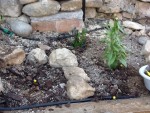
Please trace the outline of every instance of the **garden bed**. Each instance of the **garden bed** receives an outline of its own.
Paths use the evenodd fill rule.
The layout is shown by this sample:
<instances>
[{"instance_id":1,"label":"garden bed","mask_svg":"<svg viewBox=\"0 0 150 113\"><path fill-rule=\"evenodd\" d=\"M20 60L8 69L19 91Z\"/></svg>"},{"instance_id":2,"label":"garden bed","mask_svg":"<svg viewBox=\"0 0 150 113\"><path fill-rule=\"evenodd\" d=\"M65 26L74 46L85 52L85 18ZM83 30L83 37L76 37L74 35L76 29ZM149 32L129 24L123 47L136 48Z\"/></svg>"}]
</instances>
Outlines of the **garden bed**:
<instances>
[{"instance_id":1,"label":"garden bed","mask_svg":"<svg viewBox=\"0 0 150 113\"><path fill-rule=\"evenodd\" d=\"M20 46L24 49L27 54L33 49L37 48L39 43L40 42L46 45L50 46L50 50L47 50L46 53L48 57L52 50L65 47L72 51L77 57L79 63L79 67L83 68L84 70L91 79L92 80L88 83L96 89L95 93L94 98L106 96L144 96L149 94L149 93L144 86L142 78L139 75L138 70L140 66L144 65L145 62L142 56L139 54L142 48L142 47L138 42L138 38L134 34L134 30L131 35L127 35L124 39L123 43L126 45L128 53L128 60L127 58L128 68L119 68L114 71L109 69L104 63L102 57L102 53L105 46L98 41L104 36L105 29L101 30L92 32L88 34L87 39L87 43L86 47L74 49L70 44L72 38L57 40L51 40L50 37L58 38L59 34L57 33L47 33L35 32L30 35L29 39L39 39L40 41L24 39L20 37L11 38L5 35L1 35L0 42L1 45L16 46ZM7 103L6 107L13 107L23 105L29 105L37 103L41 103L63 101L70 100L67 95L66 90L66 85L65 87L67 81L61 68L53 68L47 63L43 65L31 65L25 60L21 65L9 67L5 69L0 69L0 75L4 84L5 91L4 94L10 97L10 102ZM97 27L101 27L108 20L96 19L90 19L85 21L86 29L93 29ZM33 80L34 78L38 81L37 85L33 84ZM4 104L1 105L4 106Z\"/></svg>"}]
</instances>

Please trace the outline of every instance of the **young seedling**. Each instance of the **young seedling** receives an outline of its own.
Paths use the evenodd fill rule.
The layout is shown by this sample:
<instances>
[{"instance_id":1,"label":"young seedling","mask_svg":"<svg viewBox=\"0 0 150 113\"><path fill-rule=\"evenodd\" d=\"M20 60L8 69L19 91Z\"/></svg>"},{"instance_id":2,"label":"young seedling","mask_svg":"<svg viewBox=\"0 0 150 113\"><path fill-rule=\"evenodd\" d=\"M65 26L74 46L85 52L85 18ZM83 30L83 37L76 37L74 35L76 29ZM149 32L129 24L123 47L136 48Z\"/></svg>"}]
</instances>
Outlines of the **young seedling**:
<instances>
[{"instance_id":1,"label":"young seedling","mask_svg":"<svg viewBox=\"0 0 150 113\"><path fill-rule=\"evenodd\" d=\"M75 37L74 42L73 40L72 44L74 48L79 47L84 47L86 43L86 36L87 30L86 29L82 29L82 31L81 32L77 31Z\"/></svg>"},{"instance_id":2,"label":"young seedling","mask_svg":"<svg viewBox=\"0 0 150 113\"><path fill-rule=\"evenodd\" d=\"M106 37L102 40L100 41L102 42L106 45L105 48L103 56L104 59L107 64L111 69L115 69L120 66L125 67L127 67L126 58L127 56L125 48L122 43L122 40L121 40L123 37L124 32L122 27L119 21L117 20L119 19L115 19L113 25L112 24L108 24L106 33Z\"/></svg>"}]
</instances>

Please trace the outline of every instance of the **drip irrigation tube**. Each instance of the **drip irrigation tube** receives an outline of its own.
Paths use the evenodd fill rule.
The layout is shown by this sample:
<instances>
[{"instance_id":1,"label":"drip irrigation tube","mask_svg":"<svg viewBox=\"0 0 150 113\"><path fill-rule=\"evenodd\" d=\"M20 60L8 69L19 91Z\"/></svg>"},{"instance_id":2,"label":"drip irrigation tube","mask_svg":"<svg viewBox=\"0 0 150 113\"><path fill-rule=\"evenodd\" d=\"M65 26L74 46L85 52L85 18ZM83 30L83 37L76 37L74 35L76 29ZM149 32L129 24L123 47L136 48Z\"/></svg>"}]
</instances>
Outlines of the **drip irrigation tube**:
<instances>
[{"instance_id":1,"label":"drip irrigation tube","mask_svg":"<svg viewBox=\"0 0 150 113\"><path fill-rule=\"evenodd\" d=\"M5 28L2 28L0 25L0 29L3 33L7 34L11 37L14 33L9 30Z\"/></svg>"},{"instance_id":2,"label":"drip irrigation tube","mask_svg":"<svg viewBox=\"0 0 150 113\"><path fill-rule=\"evenodd\" d=\"M85 21L85 8L86 0L82 0L82 4L83 16L83 21Z\"/></svg>"},{"instance_id":3,"label":"drip irrigation tube","mask_svg":"<svg viewBox=\"0 0 150 113\"><path fill-rule=\"evenodd\" d=\"M30 109L34 108L43 107L54 106L67 104L76 103L91 102L96 100L94 99L96 98L86 98L88 99L78 100L65 101L59 102L51 102L39 104L28 105L26 106L12 107L0 107L0 111L6 111L21 110ZM136 96L117 96L119 97L113 96L108 96L104 97L101 97L96 99L97 100L112 100L121 99L125 99L136 98Z\"/></svg>"},{"instance_id":4,"label":"drip irrigation tube","mask_svg":"<svg viewBox=\"0 0 150 113\"><path fill-rule=\"evenodd\" d=\"M58 40L66 39L69 38L74 37L78 34L72 34L74 35L66 34L68 35L64 34L62 34L57 37L45 37L50 39L48 40L53 40L51 41ZM100 30L107 28L105 27L99 27L101 28L97 28L87 31L87 33L89 33Z\"/></svg>"}]
</instances>

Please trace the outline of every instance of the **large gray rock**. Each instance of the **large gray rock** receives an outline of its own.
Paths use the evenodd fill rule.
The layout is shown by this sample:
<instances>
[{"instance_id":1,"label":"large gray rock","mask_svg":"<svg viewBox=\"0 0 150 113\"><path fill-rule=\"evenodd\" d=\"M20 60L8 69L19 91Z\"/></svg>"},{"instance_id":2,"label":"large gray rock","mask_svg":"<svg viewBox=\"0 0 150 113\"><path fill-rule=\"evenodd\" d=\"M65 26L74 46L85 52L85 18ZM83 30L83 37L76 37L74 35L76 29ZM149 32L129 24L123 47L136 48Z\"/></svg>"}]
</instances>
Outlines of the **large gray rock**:
<instances>
[{"instance_id":1,"label":"large gray rock","mask_svg":"<svg viewBox=\"0 0 150 113\"><path fill-rule=\"evenodd\" d=\"M17 17L21 14L21 10L22 6L19 1L20 0L0 0L0 15L6 16Z\"/></svg>"},{"instance_id":2,"label":"large gray rock","mask_svg":"<svg viewBox=\"0 0 150 113\"><path fill-rule=\"evenodd\" d=\"M29 17L25 15L22 15L18 17L5 17L5 21L8 23L10 23L10 22L18 20L24 22L28 24L30 23L30 18Z\"/></svg>"},{"instance_id":3,"label":"large gray rock","mask_svg":"<svg viewBox=\"0 0 150 113\"><path fill-rule=\"evenodd\" d=\"M100 8L103 4L103 0L86 0L86 7L96 8Z\"/></svg>"},{"instance_id":4,"label":"large gray rock","mask_svg":"<svg viewBox=\"0 0 150 113\"><path fill-rule=\"evenodd\" d=\"M69 49L63 48L61 49L57 49L52 51L49 57L49 62L52 67L74 67L78 66L77 58Z\"/></svg>"},{"instance_id":5,"label":"large gray rock","mask_svg":"<svg viewBox=\"0 0 150 113\"><path fill-rule=\"evenodd\" d=\"M141 18L150 17L150 3L142 2L138 2L137 0L136 5L136 10L137 12L136 13L138 14L138 18Z\"/></svg>"},{"instance_id":6,"label":"large gray rock","mask_svg":"<svg viewBox=\"0 0 150 113\"><path fill-rule=\"evenodd\" d=\"M34 17L48 16L49 15L56 14L60 9L60 4L56 1L48 1L46 2L37 2L26 5L23 7L22 12L29 16Z\"/></svg>"},{"instance_id":7,"label":"large gray rock","mask_svg":"<svg viewBox=\"0 0 150 113\"><path fill-rule=\"evenodd\" d=\"M19 36L24 37L25 37L29 36L32 32L32 26L22 21L18 20L14 20L12 21L8 21L8 22L10 25L12 31Z\"/></svg>"},{"instance_id":8,"label":"large gray rock","mask_svg":"<svg viewBox=\"0 0 150 113\"><path fill-rule=\"evenodd\" d=\"M127 12L128 13L132 15L133 18L135 15L136 10L135 5L137 0L121 0L121 4L120 5L121 11Z\"/></svg>"},{"instance_id":9,"label":"large gray rock","mask_svg":"<svg viewBox=\"0 0 150 113\"><path fill-rule=\"evenodd\" d=\"M96 10L96 8L86 8L86 10L85 14L86 18L95 18L97 13Z\"/></svg>"},{"instance_id":10,"label":"large gray rock","mask_svg":"<svg viewBox=\"0 0 150 113\"><path fill-rule=\"evenodd\" d=\"M131 14L135 14L136 9L135 6L135 1L137 0L131 0L133 1L129 0L101 0L104 2L100 5L99 6L99 7L97 11L99 12L106 13L114 13L123 12L121 11L127 12ZM97 0L86 0L88 1L86 2L90 1L90 2L88 2L92 4L88 4L91 5L93 4L91 2L92 2L95 1L95 5L96 3L98 6L99 2L98 4Z\"/></svg>"},{"instance_id":11,"label":"large gray rock","mask_svg":"<svg viewBox=\"0 0 150 113\"><path fill-rule=\"evenodd\" d=\"M86 81L90 81L90 79L82 68L76 67L63 67L64 74L67 80L68 78L68 80L75 76L77 77L81 77Z\"/></svg>"},{"instance_id":12,"label":"large gray rock","mask_svg":"<svg viewBox=\"0 0 150 113\"><path fill-rule=\"evenodd\" d=\"M37 2L39 0L20 0L20 3L23 4L28 4L33 2Z\"/></svg>"},{"instance_id":13,"label":"large gray rock","mask_svg":"<svg viewBox=\"0 0 150 113\"><path fill-rule=\"evenodd\" d=\"M91 87L83 78L79 77L72 77L67 83L66 88L67 86L67 94L70 99L74 99L78 100L79 99L83 99L94 95L95 89L96 88Z\"/></svg>"},{"instance_id":14,"label":"large gray rock","mask_svg":"<svg viewBox=\"0 0 150 113\"><path fill-rule=\"evenodd\" d=\"M30 23L30 18L29 17L25 15L22 15L17 18L17 19L22 21L26 23Z\"/></svg>"},{"instance_id":15,"label":"large gray rock","mask_svg":"<svg viewBox=\"0 0 150 113\"><path fill-rule=\"evenodd\" d=\"M0 68L3 68L7 66L8 65L17 65L21 64L24 60L25 58L25 54L24 50L23 50L19 48L11 48L7 46L1 46L0 49Z\"/></svg>"},{"instance_id":16,"label":"large gray rock","mask_svg":"<svg viewBox=\"0 0 150 113\"><path fill-rule=\"evenodd\" d=\"M82 17L83 19L83 11L81 10L76 10L78 11L64 12L60 12L54 15L47 16L41 17L31 17L31 24L33 28L33 30L35 30L36 32L36 30L44 32L47 31L52 31L61 33L68 32L69 32L75 28L79 30L80 30L84 27L84 23Z\"/></svg>"},{"instance_id":17,"label":"large gray rock","mask_svg":"<svg viewBox=\"0 0 150 113\"><path fill-rule=\"evenodd\" d=\"M39 48L35 48L37 49L33 49L29 54L27 57L27 62L28 60L30 64L34 64L38 63L39 64L43 64L47 63L48 59L48 57L45 52L45 51Z\"/></svg>"},{"instance_id":18,"label":"large gray rock","mask_svg":"<svg viewBox=\"0 0 150 113\"><path fill-rule=\"evenodd\" d=\"M39 22L46 21L52 21L66 19L78 19L82 20L83 18L83 11L81 10L76 10L78 11L66 12L60 12L54 15L47 16L41 17L31 17L31 22L38 22L41 21Z\"/></svg>"},{"instance_id":19,"label":"large gray rock","mask_svg":"<svg viewBox=\"0 0 150 113\"><path fill-rule=\"evenodd\" d=\"M61 11L73 11L78 10L82 8L82 1L80 0L71 0L69 1L65 1L61 3Z\"/></svg>"},{"instance_id":20,"label":"large gray rock","mask_svg":"<svg viewBox=\"0 0 150 113\"><path fill-rule=\"evenodd\" d=\"M117 13L121 11L121 4L123 3L122 0L112 0L114 1L110 0L112 1L108 0L105 0L105 4L103 4L100 8L99 6L98 12L111 13Z\"/></svg>"}]
</instances>

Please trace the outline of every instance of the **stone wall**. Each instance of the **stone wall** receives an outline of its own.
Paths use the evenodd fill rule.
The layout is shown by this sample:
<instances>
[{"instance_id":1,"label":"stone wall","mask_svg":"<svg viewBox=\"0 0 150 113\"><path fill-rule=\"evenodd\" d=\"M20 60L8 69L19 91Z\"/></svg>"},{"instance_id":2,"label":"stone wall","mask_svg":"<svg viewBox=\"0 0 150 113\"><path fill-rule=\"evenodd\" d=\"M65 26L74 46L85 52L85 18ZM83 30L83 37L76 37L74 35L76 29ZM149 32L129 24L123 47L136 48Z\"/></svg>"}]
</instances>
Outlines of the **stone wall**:
<instances>
[{"instance_id":1,"label":"stone wall","mask_svg":"<svg viewBox=\"0 0 150 113\"><path fill-rule=\"evenodd\" d=\"M33 30L46 31L67 32L74 28L75 27L79 29L83 27L84 25L83 21L82 20L83 16L82 7L82 0L0 0L0 15L16 18L32 25ZM125 19L138 18L146 18L150 17L150 0L86 0L86 18L94 18L97 16L103 17L111 14L116 16L120 19L125 18Z\"/></svg>"},{"instance_id":2,"label":"stone wall","mask_svg":"<svg viewBox=\"0 0 150 113\"><path fill-rule=\"evenodd\" d=\"M150 0L87 0L86 9L86 17L93 18L97 15L99 15L100 16L114 14L112 15L117 16L121 19L124 18L128 19L135 18L139 19L144 18L149 18L150 16ZM91 2L92 1L94 2Z\"/></svg>"}]
</instances>

